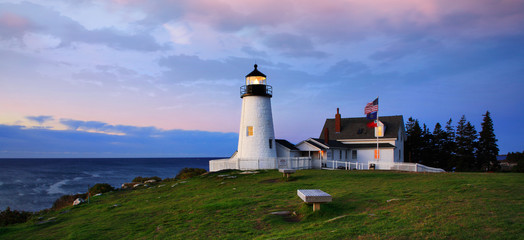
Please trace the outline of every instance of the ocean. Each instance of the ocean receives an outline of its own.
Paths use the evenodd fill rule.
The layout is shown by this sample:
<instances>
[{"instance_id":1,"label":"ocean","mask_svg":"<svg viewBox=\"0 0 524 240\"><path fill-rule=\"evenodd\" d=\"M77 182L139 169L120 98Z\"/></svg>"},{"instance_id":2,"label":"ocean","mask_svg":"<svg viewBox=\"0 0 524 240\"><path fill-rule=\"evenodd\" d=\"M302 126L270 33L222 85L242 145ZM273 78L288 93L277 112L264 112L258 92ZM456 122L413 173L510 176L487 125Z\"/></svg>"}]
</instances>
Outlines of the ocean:
<instances>
[{"instance_id":1,"label":"ocean","mask_svg":"<svg viewBox=\"0 0 524 240\"><path fill-rule=\"evenodd\" d=\"M4 210L9 206L12 210L37 211L52 207L53 202L62 195L82 193L87 192L88 186L92 186L97 183L107 183L116 188L120 188L122 183L131 182L136 176L148 177L157 176L163 179L175 177L178 172L185 167L209 169L209 160L217 158L106 158L84 159L61 159L0 159L0 210Z\"/></svg>"}]
</instances>

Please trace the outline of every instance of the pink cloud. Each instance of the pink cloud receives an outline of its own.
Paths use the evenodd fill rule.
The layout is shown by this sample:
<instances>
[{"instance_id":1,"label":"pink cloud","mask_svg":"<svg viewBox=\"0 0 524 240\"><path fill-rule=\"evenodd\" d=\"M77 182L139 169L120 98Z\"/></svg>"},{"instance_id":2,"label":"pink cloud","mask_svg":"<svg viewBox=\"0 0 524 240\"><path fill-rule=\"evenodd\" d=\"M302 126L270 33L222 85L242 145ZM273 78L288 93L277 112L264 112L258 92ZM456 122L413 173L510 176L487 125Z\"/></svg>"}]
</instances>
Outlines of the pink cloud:
<instances>
[{"instance_id":1,"label":"pink cloud","mask_svg":"<svg viewBox=\"0 0 524 240\"><path fill-rule=\"evenodd\" d=\"M25 18L16 14L11 13L9 12L5 12L7 13L2 13L0 16L0 24L1 24L6 27L22 29L23 28L27 28L30 24L30 22Z\"/></svg>"},{"instance_id":2,"label":"pink cloud","mask_svg":"<svg viewBox=\"0 0 524 240\"><path fill-rule=\"evenodd\" d=\"M9 12L2 12L4 13L0 13L0 33L2 33L3 37L10 36L18 36L20 37L24 32L33 27L32 23L27 19L19 15Z\"/></svg>"}]
</instances>

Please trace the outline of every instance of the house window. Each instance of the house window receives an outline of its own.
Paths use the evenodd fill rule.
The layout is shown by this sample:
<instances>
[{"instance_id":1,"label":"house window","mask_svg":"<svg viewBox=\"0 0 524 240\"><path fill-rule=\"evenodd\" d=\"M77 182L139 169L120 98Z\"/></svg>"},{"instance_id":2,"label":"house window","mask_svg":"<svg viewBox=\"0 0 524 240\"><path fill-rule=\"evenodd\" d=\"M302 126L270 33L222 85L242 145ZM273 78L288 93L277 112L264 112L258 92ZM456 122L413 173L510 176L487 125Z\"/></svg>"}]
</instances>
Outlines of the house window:
<instances>
[{"instance_id":1,"label":"house window","mask_svg":"<svg viewBox=\"0 0 524 240\"><path fill-rule=\"evenodd\" d=\"M342 159L342 150L339 150L339 159Z\"/></svg>"},{"instance_id":2,"label":"house window","mask_svg":"<svg viewBox=\"0 0 524 240\"><path fill-rule=\"evenodd\" d=\"M272 139L269 139L269 148L272 149L272 145L273 145Z\"/></svg>"},{"instance_id":3,"label":"house window","mask_svg":"<svg viewBox=\"0 0 524 240\"><path fill-rule=\"evenodd\" d=\"M348 157L348 150L345 150L345 158L347 161Z\"/></svg>"},{"instance_id":4,"label":"house window","mask_svg":"<svg viewBox=\"0 0 524 240\"><path fill-rule=\"evenodd\" d=\"M247 126L247 136L253 136L253 126Z\"/></svg>"},{"instance_id":5,"label":"house window","mask_svg":"<svg viewBox=\"0 0 524 240\"><path fill-rule=\"evenodd\" d=\"M352 150L352 159L355 159L356 161L357 157L357 150Z\"/></svg>"}]
</instances>

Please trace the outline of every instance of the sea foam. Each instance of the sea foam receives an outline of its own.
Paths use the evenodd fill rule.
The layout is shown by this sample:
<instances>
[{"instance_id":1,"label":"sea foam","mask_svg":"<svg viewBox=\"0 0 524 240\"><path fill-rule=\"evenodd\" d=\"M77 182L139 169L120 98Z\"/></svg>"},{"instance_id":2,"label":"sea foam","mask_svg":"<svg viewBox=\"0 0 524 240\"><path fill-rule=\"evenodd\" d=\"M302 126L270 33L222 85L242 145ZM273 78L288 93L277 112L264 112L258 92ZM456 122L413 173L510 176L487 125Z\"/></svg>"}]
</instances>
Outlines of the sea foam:
<instances>
[{"instance_id":1,"label":"sea foam","mask_svg":"<svg viewBox=\"0 0 524 240\"><path fill-rule=\"evenodd\" d=\"M60 187L66 184L66 183L70 181L66 179L67 180L62 180L58 182L53 184L48 188L47 193L50 194L63 194L67 193Z\"/></svg>"}]
</instances>

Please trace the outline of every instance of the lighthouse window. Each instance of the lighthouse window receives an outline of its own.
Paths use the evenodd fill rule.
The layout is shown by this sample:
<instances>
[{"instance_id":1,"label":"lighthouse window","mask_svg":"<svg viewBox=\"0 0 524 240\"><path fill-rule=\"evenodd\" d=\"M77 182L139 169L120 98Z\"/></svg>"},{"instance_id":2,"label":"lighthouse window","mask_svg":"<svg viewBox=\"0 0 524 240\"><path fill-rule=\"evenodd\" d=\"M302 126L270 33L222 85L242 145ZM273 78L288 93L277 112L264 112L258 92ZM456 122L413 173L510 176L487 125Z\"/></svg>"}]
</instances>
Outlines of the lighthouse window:
<instances>
[{"instance_id":1,"label":"lighthouse window","mask_svg":"<svg viewBox=\"0 0 524 240\"><path fill-rule=\"evenodd\" d=\"M247 126L247 136L253 136L253 126Z\"/></svg>"},{"instance_id":2,"label":"lighthouse window","mask_svg":"<svg viewBox=\"0 0 524 240\"><path fill-rule=\"evenodd\" d=\"M269 148L272 149L272 145L273 145L272 139L269 139Z\"/></svg>"}]
</instances>

